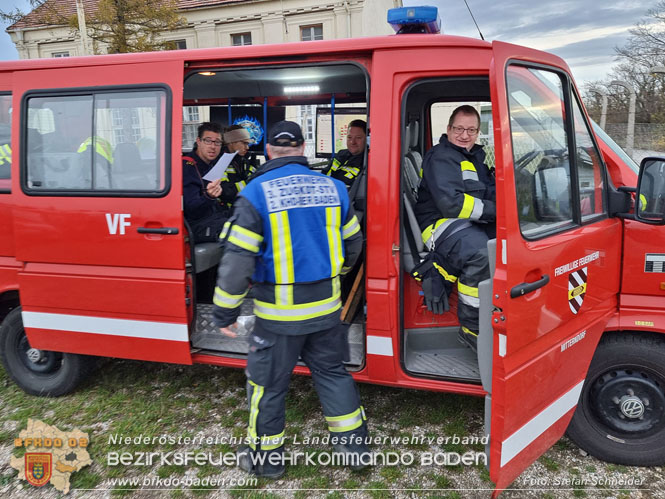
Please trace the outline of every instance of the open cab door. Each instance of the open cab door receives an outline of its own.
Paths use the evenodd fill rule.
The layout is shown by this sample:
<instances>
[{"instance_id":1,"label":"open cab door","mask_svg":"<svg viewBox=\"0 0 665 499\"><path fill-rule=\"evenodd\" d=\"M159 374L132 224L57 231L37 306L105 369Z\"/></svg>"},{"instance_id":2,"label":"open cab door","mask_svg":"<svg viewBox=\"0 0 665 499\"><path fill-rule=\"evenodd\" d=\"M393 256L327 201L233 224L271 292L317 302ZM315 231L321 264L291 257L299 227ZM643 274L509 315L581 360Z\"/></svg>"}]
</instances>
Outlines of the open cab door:
<instances>
[{"instance_id":1,"label":"open cab door","mask_svg":"<svg viewBox=\"0 0 665 499\"><path fill-rule=\"evenodd\" d=\"M492 281L485 289L486 304L481 313L481 336L479 340L479 355L484 387L488 393L486 403L486 430L490 431L489 452L490 477L500 492L562 436L575 410L591 359L605 326L617 307L620 273L621 221L608 216L608 177L586 115L565 63L556 56L500 42L494 42L490 81L496 153L497 225L496 251L490 250L491 259L496 257Z\"/></svg>"}]
</instances>

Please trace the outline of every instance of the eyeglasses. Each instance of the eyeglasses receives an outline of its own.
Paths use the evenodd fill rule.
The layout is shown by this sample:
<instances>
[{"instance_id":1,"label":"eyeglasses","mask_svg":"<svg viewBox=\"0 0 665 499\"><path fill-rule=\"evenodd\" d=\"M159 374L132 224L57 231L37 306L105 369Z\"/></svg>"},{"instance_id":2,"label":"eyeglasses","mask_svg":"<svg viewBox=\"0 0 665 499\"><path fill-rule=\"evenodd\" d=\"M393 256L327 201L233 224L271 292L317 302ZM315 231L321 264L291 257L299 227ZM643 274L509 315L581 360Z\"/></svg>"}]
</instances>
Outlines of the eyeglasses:
<instances>
[{"instance_id":1,"label":"eyeglasses","mask_svg":"<svg viewBox=\"0 0 665 499\"><path fill-rule=\"evenodd\" d=\"M218 147L222 145L222 141L220 140L215 140L208 138L204 138L200 140L205 143L207 145L211 145L218 146Z\"/></svg>"},{"instance_id":2,"label":"eyeglasses","mask_svg":"<svg viewBox=\"0 0 665 499\"><path fill-rule=\"evenodd\" d=\"M456 135L462 135L465 131L467 132L469 136L473 136L477 134L478 134L479 130L478 128L470 127L471 128L466 128L459 126L451 126L451 128Z\"/></svg>"}]
</instances>

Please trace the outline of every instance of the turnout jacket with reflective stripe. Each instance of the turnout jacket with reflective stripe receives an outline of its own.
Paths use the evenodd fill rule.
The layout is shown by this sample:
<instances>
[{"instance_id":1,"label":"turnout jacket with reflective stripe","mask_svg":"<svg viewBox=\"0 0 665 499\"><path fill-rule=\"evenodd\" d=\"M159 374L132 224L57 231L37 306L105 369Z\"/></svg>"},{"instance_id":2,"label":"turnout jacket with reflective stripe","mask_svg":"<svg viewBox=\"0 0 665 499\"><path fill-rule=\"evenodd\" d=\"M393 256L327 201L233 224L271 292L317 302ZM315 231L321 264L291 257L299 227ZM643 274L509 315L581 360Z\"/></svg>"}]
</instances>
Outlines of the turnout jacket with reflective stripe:
<instances>
[{"instance_id":1,"label":"turnout jacket with reflective stripe","mask_svg":"<svg viewBox=\"0 0 665 499\"><path fill-rule=\"evenodd\" d=\"M346 149L342 149L336 154L334 158L322 173L342 181L346 184L347 188L350 188L363 167L364 159L364 152L359 154L353 155Z\"/></svg>"},{"instance_id":2,"label":"turnout jacket with reflective stripe","mask_svg":"<svg viewBox=\"0 0 665 499\"><path fill-rule=\"evenodd\" d=\"M223 203L231 207L238 194L247 184L251 175L257 170L249 157L249 151L245 157L236 154L233 159L225 171L220 184L222 191L220 198ZM223 153L229 153L226 147Z\"/></svg>"},{"instance_id":3,"label":"turnout jacket with reflective stripe","mask_svg":"<svg viewBox=\"0 0 665 499\"><path fill-rule=\"evenodd\" d=\"M476 144L470 151L449 142L447 135L443 133L438 144L427 152L423 161L423 177L419 187L418 196L415 212L421 232L444 220L457 219L494 221L496 216L495 195L495 182L493 174L485 164L485 153L481 145Z\"/></svg>"},{"instance_id":4,"label":"turnout jacket with reflective stripe","mask_svg":"<svg viewBox=\"0 0 665 499\"><path fill-rule=\"evenodd\" d=\"M257 330L263 328L279 334L297 335L310 333L332 327L338 323L341 306L340 276L351 268L360 254L362 243L360 226L349 201L345 186L339 181L310 170L305 157L287 157L271 160L262 166L238 197L231 217L220 236L225 242L214 298L215 308L214 317L216 325L223 327L235 322L250 283L253 282L254 313L257 317Z\"/></svg>"}]
</instances>

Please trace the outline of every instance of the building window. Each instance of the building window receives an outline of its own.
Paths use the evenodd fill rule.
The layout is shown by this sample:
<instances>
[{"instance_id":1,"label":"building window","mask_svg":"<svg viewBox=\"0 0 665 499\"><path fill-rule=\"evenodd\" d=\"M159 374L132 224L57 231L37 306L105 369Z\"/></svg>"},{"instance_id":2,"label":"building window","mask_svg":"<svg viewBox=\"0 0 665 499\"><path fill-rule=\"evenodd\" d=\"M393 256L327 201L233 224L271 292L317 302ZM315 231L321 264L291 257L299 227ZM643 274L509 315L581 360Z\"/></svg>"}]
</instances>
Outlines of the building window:
<instances>
[{"instance_id":1,"label":"building window","mask_svg":"<svg viewBox=\"0 0 665 499\"><path fill-rule=\"evenodd\" d=\"M323 28L321 23L317 25L303 26L301 28L301 41L323 40Z\"/></svg>"},{"instance_id":2,"label":"building window","mask_svg":"<svg viewBox=\"0 0 665 499\"><path fill-rule=\"evenodd\" d=\"M69 51L60 51L58 52L53 52L51 55L51 57L56 58L67 57L71 56L70 55Z\"/></svg>"},{"instance_id":3,"label":"building window","mask_svg":"<svg viewBox=\"0 0 665 499\"><path fill-rule=\"evenodd\" d=\"M177 49L185 49L187 48L187 44L185 39L181 39L177 40L174 40L176 50Z\"/></svg>"},{"instance_id":4,"label":"building window","mask_svg":"<svg viewBox=\"0 0 665 499\"><path fill-rule=\"evenodd\" d=\"M232 46L252 45L252 40L250 31L245 33L233 34L231 35L232 41Z\"/></svg>"}]
</instances>

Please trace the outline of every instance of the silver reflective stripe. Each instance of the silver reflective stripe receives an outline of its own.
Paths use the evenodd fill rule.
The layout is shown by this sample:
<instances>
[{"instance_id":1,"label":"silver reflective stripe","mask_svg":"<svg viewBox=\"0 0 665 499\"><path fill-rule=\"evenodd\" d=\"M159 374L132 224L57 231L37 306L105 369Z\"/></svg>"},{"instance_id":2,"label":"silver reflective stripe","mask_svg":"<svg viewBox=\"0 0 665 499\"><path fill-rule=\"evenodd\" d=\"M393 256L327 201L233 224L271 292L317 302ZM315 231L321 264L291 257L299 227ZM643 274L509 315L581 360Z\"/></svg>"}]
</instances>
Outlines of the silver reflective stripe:
<instances>
[{"instance_id":1,"label":"silver reflective stripe","mask_svg":"<svg viewBox=\"0 0 665 499\"><path fill-rule=\"evenodd\" d=\"M250 234L245 231L241 231L241 228L234 225L231 229L229 236L229 240L238 246L258 252L259 246L262 242L262 238L257 237ZM240 245L233 241L233 239L245 244L244 246Z\"/></svg>"},{"instance_id":2,"label":"silver reflective stripe","mask_svg":"<svg viewBox=\"0 0 665 499\"><path fill-rule=\"evenodd\" d=\"M330 301L311 306L292 305L287 307L282 307L265 302L254 300L254 311L256 316L279 320L283 318L286 320L304 320L316 317L330 313L340 308L341 304L341 300L339 294Z\"/></svg>"},{"instance_id":3,"label":"silver reflective stripe","mask_svg":"<svg viewBox=\"0 0 665 499\"><path fill-rule=\"evenodd\" d=\"M472 180L479 181L478 176L476 171L464 170L462 173L463 180Z\"/></svg>"},{"instance_id":4,"label":"silver reflective stripe","mask_svg":"<svg viewBox=\"0 0 665 499\"><path fill-rule=\"evenodd\" d=\"M293 286L289 284L283 285L275 284L275 294L276 304L281 305L293 305Z\"/></svg>"},{"instance_id":5,"label":"silver reflective stripe","mask_svg":"<svg viewBox=\"0 0 665 499\"><path fill-rule=\"evenodd\" d=\"M352 219L349 223L343 227L342 235L343 239L346 239L355 233L359 230L359 223L355 215L354 215Z\"/></svg>"},{"instance_id":6,"label":"silver reflective stripe","mask_svg":"<svg viewBox=\"0 0 665 499\"><path fill-rule=\"evenodd\" d=\"M484 206L484 204L482 200L477 198L474 198L474 205L473 209L469 218L475 220L479 220L483 212Z\"/></svg>"},{"instance_id":7,"label":"silver reflective stripe","mask_svg":"<svg viewBox=\"0 0 665 499\"><path fill-rule=\"evenodd\" d=\"M232 295L226 292L219 287L216 287L214 296L213 300L214 304L224 308L234 308L238 306L242 301L248 292L238 295Z\"/></svg>"},{"instance_id":8,"label":"silver reflective stripe","mask_svg":"<svg viewBox=\"0 0 665 499\"><path fill-rule=\"evenodd\" d=\"M342 420L332 420L332 418L326 418L329 428L341 428L352 427L356 428L362 424L362 414L360 410L354 412L353 416L346 418Z\"/></svg>"},{"instance_id":9,"label":"silver reflective stripe","mask_svg":"<svg viewBox=\"0 0 665 499\"><path fill-rule=\"evenodd\" d=\"M479 298L471 296L461 293L458 288L458 296L459 300L465 304L474 308L479 308L480 302Z\"/></svg>"}]
</instances>

